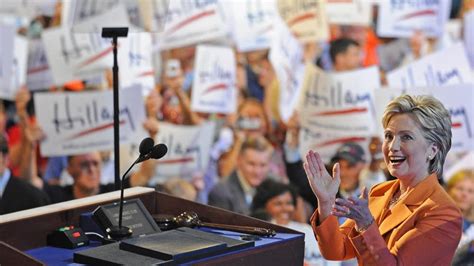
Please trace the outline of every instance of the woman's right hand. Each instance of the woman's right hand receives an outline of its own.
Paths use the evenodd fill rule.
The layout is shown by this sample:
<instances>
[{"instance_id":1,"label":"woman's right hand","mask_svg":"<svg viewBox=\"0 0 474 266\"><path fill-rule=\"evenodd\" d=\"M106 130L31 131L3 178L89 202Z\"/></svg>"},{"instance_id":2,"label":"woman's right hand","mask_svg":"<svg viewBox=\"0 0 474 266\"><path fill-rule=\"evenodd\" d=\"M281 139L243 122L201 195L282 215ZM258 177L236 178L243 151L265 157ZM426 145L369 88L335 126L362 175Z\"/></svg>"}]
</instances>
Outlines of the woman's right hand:
<instances>
[{"instance_id":1,"label":"woman's right hand","mask_svg":"<svg viewBox=\"0 0 474 266\"><path fill-rule=\"evenodd\" d=\"M320 156L317 152L310 150L306 156L306 161L304 164L304 169L306 173L309 183L312 189L320 204L326 204L332 206L335 200L336 195L338 191L340 183L340 170L338 162L333 166L333 176L330 175L326 169L324 164Z\"/></svg>"}]
</instances>

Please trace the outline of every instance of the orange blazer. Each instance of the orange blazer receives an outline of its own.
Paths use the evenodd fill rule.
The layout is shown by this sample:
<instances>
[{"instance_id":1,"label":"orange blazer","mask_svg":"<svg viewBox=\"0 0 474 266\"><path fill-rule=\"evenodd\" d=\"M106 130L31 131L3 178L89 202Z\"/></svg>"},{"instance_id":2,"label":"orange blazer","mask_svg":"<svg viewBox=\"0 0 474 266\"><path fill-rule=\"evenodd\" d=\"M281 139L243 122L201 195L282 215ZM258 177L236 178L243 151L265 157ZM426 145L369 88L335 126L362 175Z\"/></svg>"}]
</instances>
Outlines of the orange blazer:
<instances>
[{"instance_id":1,"label":"orange blazer","mask_svg":"<svg viewBox=\"0 0 474 266\"><path fill-rule=\"evenodd\" d=\"M365 231L359 234L355 229L355 222L349 219L340 226L335 215L328 216L321 224L317 225L318 215L317 209L311 218L311 223L322 254L327 260L344 260L357 257L359 265L431 265L450 265L453 256L460 239L462 231L462 216L459 210L444 189L438 182L436 174L432 174L416 185L414 189L402 199L390 210L388 206L390 200L399 187L399 180L385 182L374 186L369 195L369 208L376 221Z\"/></svg>"}]
</instances>

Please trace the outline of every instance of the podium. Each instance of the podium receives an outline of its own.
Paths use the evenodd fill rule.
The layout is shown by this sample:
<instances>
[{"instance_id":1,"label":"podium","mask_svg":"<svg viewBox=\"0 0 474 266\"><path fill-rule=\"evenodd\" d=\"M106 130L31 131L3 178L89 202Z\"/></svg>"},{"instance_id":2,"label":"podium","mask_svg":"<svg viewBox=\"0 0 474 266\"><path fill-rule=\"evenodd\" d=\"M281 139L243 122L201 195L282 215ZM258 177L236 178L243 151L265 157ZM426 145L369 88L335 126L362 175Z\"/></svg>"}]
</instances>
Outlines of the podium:
<instances>
[{"instance_id":1,"label":"podium","mask_svg":"<svg viewBox=\"0 0 474 266\"><path fill-rule=\"evenodd\" d=\"M186 211L193 211L199 214L200 219L204 222L261 227L272 229L277 232L276 238L254 247L210 257L189 264L195 265L303 265L304 251L304 237L302 233L257 219L214 207L186 200L155 191L150 188L136 187L125 190L125 199L131 199L136 198L140 199L151 214L163 214L178 215ZM0 265L18 265L19 261L23 265L44 265L55 261L45 261L36 256L46 245L47 234L63 226L79 226L80 214L91 212L99 206L119 201L121 191L116 191L99 195L18 212L0 216ZM72 263L72 255L75 250L70 250L71 256L69 263Z\"/></svg>"}]
</instances>

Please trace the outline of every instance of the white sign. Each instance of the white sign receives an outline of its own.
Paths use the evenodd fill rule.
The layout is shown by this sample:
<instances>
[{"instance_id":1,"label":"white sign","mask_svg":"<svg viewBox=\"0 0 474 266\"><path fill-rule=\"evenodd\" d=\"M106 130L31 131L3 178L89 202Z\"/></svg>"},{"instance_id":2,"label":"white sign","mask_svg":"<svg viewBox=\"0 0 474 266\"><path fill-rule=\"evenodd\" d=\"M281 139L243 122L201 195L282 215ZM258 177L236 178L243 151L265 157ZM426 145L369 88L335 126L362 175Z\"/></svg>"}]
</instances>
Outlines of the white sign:
<instances>
[{"instance_id":1,"label":"white sign","mask_svg":"<svg viewBox=\"0 0 474 266\"><path fill-rule=\"evenodd\" d=\"M159 160L156 170L156 176L161 177L174 177L178 176L182 178L190 178L195 171L204 171L208 164L210 156L210 148L214 139L215 125L213 122L208 122L198 126L188 126L176 125L165 123L160 124L160 129L156 143L163 143L167 145L168 149L166 156Z\"/></svg>"},{"instance_id":2,"label":"white sign","mask_svg":"<svg viewBox=\"0 0 474 266\"><path fill-rule=\"evenodd\" d=\"M216 0L210 1L189 0L185 1L170 1L167 17L162 38L163 38L161 49L166 49L185 46L211 40L222 38L227 34L227 29Z\"/></svg>"},{"instance_id":3,"label":"white sign","mask_svg":"<svg viewBox=\"0 0 474 266\"><path fill-rule=\"evenodd\" d=\"M408 54L410 51L409 41L406 39L398 39L387 43L378 45L377 50L377 54L379 58L379 65L382 70L386 72L390 71L400 66L406 54Z\"/></svg>"},{"instance_id":4,"label":"white sign","mask_svg":"<svg viewBox=\"0 0 474 266\"><path fill-rule=\"evenodd\" d=\"M113 149L114 140L113 135L113 94L111 90L106 91L71 93L36 93L34 96L35 106L42 106L36 109L36 113L38 121L46 135L46 139L40 143L40 148L42 156L54 156L78 154L101 150L109 150ZM136 88L120 90L119 124L120 122L120 143L130 143L135 131L142 127L142 124L145 119L145 114L143 98L141 94L136 92Z\"/></svg>"},{"instance_id":5,"label":"white sign","mask_svg":"<svg viewBox=\"0 0 474 266\"><path fill-rule=\"evenodd\" d=\"M111 10L120 6L124 7L125 9L127 20L130 20L135 26L142 27L142 22L140 16L139 1L133 0L103 0L99 1L93 0L76 0L72 1L66 1L67 7L63 8L63 13L66 18L64 21L64 25L68 25L70 26L75 25L91 18L92 17L99 17L104 14ZM110 20L106 20L104 16L104 20L105 26L102 27L107 27L107 24L113 23L114 19Z\"/></svg>"},{"instance_id":6,"label":"white sign","mask_svg":"<svg viewBox=\"0 0 474 266\"><path fill-rule=\"evenodd\" d=\"M198 46L196 50L195 73L193 81L193 87L191 101L191 108L195 111L211 113L232 113L236 111L237 105L236 69L235 55L231 48L212 46Z\"/></svg>"},{"instance_id":7,"label":"white sign","mask_svg":"<svg viewBox=\"0 0 474 266\"><path fill-rule=\"evenodd\" d=\"M277 9L275 0L245 0L241 1L231 1L221 4L225 6L227 22L231 25L233 35L237 48L241 52L245 52L257 50L267 49L270 47L274 29L274 21L279 15Z\"/></svg>"},{"instance_id":8,"label":"white sign","mask_svg":"<svg viewBox=\"0 0 474 266\"><path fill-rule=\"evenodd\" d=\"M88 17L84 20L78 23L75 23L71 30L75 33L101 33L103 27L130 27L129 19L124 6L122 5L116 5L109 10L106 10L105 12Z\"/></svg>"},{"instance_id":9,"label":"white sign","mask_svg":"<svg viewBox=\"0 0 474 266\"><path fill-rule=\"evenodd\" d=\"M453 133L451 150L454 152L460 152L470 150L474 150L474 109L473 105L474 101L474 90L472 84L462 84L441 88L436 88L432 90L433 96L440 100L449 111L451 115L452 125L452 133Z\"/></svg>"},{"instance_id":10,"label":"white sign","mask_svg":"<svg viewBox=\"0 0 474 266\"><path fill-rule=\"evenodd\" d=\"M10 64L7 68L1 70L4 74L0 73L0 80L3 80L5 83L0 84L0 98L2 98L10 100L14 100L16 93L21 86L26 84L26 72L27 66L28 46L28 42L26 38L21 36L14 36L13 41L13 45L12 50L6 50L2 52L9 52L13 51L13 58ZM8 58L10 56L5 56Z\"/></svg>"},{"instance_id":11,"label":"white sign","mask_svg":"<svg viewBox=\"0 0 474 266\"><path fill-rule=\"evenodd\" d=\"M474 10L469 11L471 12L465 13L464 18L464 41L471 67L474 69Z\"/></svg>"},{"instance_id":12,"label":"white sign","mask_svg":"<svg viewBox=\"0 0 474 266\"><path fill-rule=\"evenodd\" d=\"M326 73L308 63L306 70L303 91L301 95L300 108L301 127L300 134L300 153L303 157L309 149L317 150L323 158L327 162L333 154L335 149L341 144L349 141L354 142L365 142L368 137L373 135L375 114L373 104L373 91L380 86L380 82L378 69L374 67L349 72L333 73Z\"/></svg>"},{"instance_id":13,"label":"white sign","mask_svg":"<svg viewBox=\"0 0 474 266\"><path fill-rule=\"evenodd\" d=\"M41 40L35 39L37 40L30 40L29 45L28 59L27 74L27 86L29 90L33 90L48 89L54 84L52 79L52 75L47 59L45 51L44 45Z\"/></svg>"},{"instance_id":14,"label":"white sign","mask_svg":"<svg viewBox=\"0 0 474 266\"><path fill-rule=\"evenodd\" d=\"M397 69L391 72L387 73L387 79L389 87L394 88L400 88L404 89L412 87L437 87L456 84L471 83L473 82L472 76L468 60L467 59L463 43L458 43L450 47L424 57L423 58L408 65Z\"/></svg>"},{"instance_id":15,"label":"white sign","mask_svg":"<svg viewBox=\"0 0 474 266\"><path fill-rule=\"evenodd\" d=\"M141 33L129 33L127 38L122 41L129 44L121 49L128 49L128 51L123 51L128 58L124 64L120 65L120 69L121 85L126 87L138 85L142 87L142 93L146 96L149 92L155 88L155 73L152 60L153 60L152 53L152 38L150 33L145 32Z\"/></svg>"},{"instance_id":16,"label":"white sign","mask_svg":"<svg viewBox=\"0 0 474 266\"><path fill-rule=\"evenodd\" d=\"M71 33L70 28L56 28L45 30L42 35L43 44L45 45L45 49L48 62L53 75L54 84L60 85L77 78L87 76L87 73L101 71L111 68L113 63L113 49L110 39L106 39L102 38L100 33L93 32L91 33ZM128 44L122 38L118 38L118 54L119 65L122 65L123 60L128 60L128 57L122 53L126 50L120 48Z\"/></svg>"},{"instance_id":17,"label":"white sign","mask_svg":"<svg viewBox=\"0 0 474 266\"><path fill-rule=\"evenodd\" d=\"M53 16L56 3L60 0L20 0L22 1L14 0L2 0L0 7L0 13L12 14L22 16L26 16L30 18L33 18L40 15Z\"/></svg>"},{"instance_id":18,"label":"white sign","mask_svg":"<svg viewBox=\"0 0 474 266\"><path fill-rule=\"evenodd\" d=\"M275 24L276 29L269 57L275 71L279 82L279 109L280 115L283 121L286 122L290 119L299 98L304 76L303 50L298 41L293 36L286 25L279 18Z\"/></svg>"},{"instance_id":19,"label":"white sign","mask_svg":"<svg viewBox=\"0 0 474 266\"><path fill-rule=\"evenodd\" d=\"M426 36L433 37L442 36L444 25L448 19L451 6L451 0L421 1L392 0L390 1L382 1L380 2L377 26L377 35L383 37L412 37L415 31L422 31Z\"/></svg>"},{"instance_id":20,"label":"white sign","mask_svg":"<svg viewBox=\"0 0 474 266\"><path fill-rule=\"evenodd\" d=\"M356 25L367 26L371 25L372 19L372 3L366 0L351 0L347 1L333 0L327 0L326 11L328 19L330 24L349 25Z\"/></svg>"},{"instance_id":21,"label":"white sign","mask_svg":"<svg viewBox=\"0 0 474 266\"><path fill-rule=\"evenodd\" d=\"M294 35L302 42L326 41L329 37L329 31L328 20L326 14L325 0L303 0L299 1L287 0L278 0L278 9L281 16L283 18Z\"/></svg>"},{"instance_id":22,"label":"white sign","mask_svg":"<svg viewBox=\"0 0 474 266\"><path fill-rule=\"evenodd\" d=\"M454 152L461 152L469 150L474 150L474 109L472 105L474 101L474 91L471 84L461 84L444 87L414 89L406 91L399 89L383 89L375 91L375 98L377 105L376 110L377 116L380 126L377 131L381 137L383 133L383 130L381 124L383 113L387 104L393 99L405 93L412 95L432 95L440 101L451 114L452 126L452 135L453 133L451 151Z\"/></svg>"},{"instance_id":23,"label":"white sign","mask_svg":"<svg viewBox=\"0 0 474 266\"><path fill-rule=\"evenodd\" d=\"M0 25L0 36L2 36L2 40L0 42L0 97L10 97L11 94L10 89L11 80L14 58L12 51L14 51L15 31L14 27Z\"/></svg>"}]
</instances>

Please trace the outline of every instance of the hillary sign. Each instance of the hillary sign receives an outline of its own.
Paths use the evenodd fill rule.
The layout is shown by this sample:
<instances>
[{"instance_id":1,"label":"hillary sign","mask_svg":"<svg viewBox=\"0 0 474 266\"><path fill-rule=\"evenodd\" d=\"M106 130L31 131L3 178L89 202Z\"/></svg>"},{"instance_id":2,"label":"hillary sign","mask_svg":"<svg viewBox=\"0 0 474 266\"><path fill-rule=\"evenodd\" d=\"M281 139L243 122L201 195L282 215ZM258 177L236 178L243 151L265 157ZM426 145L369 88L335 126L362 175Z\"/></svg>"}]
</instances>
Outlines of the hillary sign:
<instances>
[{"instance_id":1,"label":"hillary sign","mask_svg":"<svg viewBox=\"0 0 474 266\"><path fill-rule=\"evenodd\" d=\"M469 64L464 47L463 43L460 42L456 44L437 52L424 57L421 59L413 63L390 72L387 74L387 78L389 87L394 88L408 89L415 87L437 87L449 85L471 83L473 80Z\"/></svg>"},{"instance_id":2,"label":"hillary sign","mask_svg":"<svg viewBox=\"0 0 474 266\"><path fill-rule=\"evenodd\" d=\"M237 103L237 92L235 84L236 80L236 66L234 53L231 48L212 46L198 46L196 53L195 74L193 84L191 108L195 111L211 113L230 113L235 112Z\"/></svg>"},{"instance_id":3,"label":"hillary sign","mask_svg":"<svg viewBox=\"0 0 474 266\"><path fill-rule=\"evenodd\" d=\"M187 126L175 125L167 123L160 124L160 131L157 137L157 143L163 143L167 145L168 149L167 156L159 160L159 164L156 168L156 176L174 177L177 176L184 178L189 177L196 171L204 171L209 161L209 152L214 136L215 123L211 122L207 122L197 126Z\"/></svg>"},{"instance_id":4,"label":"hillary sign","mask_svg":"<svg viewBox=\"0 0 474 266\"><path fill-rule=\"evenodd\" d=\"M274 21L278 14L276 7L276 0L245 0L241 1L230 1L225 3L225 5L230 7L225 9L227 21L231 27L233 36L238 50L242 52L265 49L269 48L271 43L272 35L274 31Z\"/></svg>"},{"instance_id":5,"label":"hillary sign","mask_svg":"<svg viewBox=\"0 0 474 266\"><path fill-rule=\"evenodd\" d=\"M444 87L428 88L420 88L407 90L397 89L381 89L375 91L375 101L377 105L376 110L377 121L381 121L385 107L391 100L403 94L407 93L411 95L431 95L440 100L451 115L452 144L451 151L456 152L462 152L474 149L474 123L473 119L474 115L474 109L472 105L474 101L474 92L471 84L459 84ZM378 130L378 134L382 137L383 131L380 124Z\"/></svg>"},{"instance_id":6,"label":"hillary sign","mask_svg":"<svg viewBox=\"0 0 474 266\"><path fill-rule=\"evenodd\" d=\"M415 31L422 31L428 36L433 37L442 36L444 25L449 18L450 6L451 0L391 0L389 1L381 1L379 5L379 11L377 27L377 32L378 36L387 37L411 37Z\"/></svg>"},{"instance_id":7,"label":"hillary sign","mask_svg":"<svg viewBox=\"0 0 474 266\"><path fill-rule=\"evenodd\" d=\"M300 105L301 123L300 138L300 153L303 157L309 149L317 150L326 160L330 158L334 150L345 141L362 142L375 131L374 122L373 91L380 86L378 70L374 67L354 71L338 73L327 73L308 64L305 75L305 80Z\"/></svg>"},{"instance_id":8,"label":"hillary sign","mask_svg":"<svg viewBox=\"0 0 474 266\"><path fill-rule=\"evenodd\" d=\"M36 112L38 121L46 135L46 139L41 142L40 147L42 156L54 156L78 154L101 150L109 150L113 149L113 125L114 127L113 114L112 91L107 91L86 92L74 93L38 93L34 95L35 106L40 106L43 108L37 108ZM120 106L119 110L120 138L120 143L129 143L134 132L138 130L145 118L144 105L141 93L137 93L136 88L128 88L120 91Z\"/></svg>"},{"instance_id":9,"label":"hillary sign","mask_svg":"<svg viewBox=\"0 0 474 266\"><path fill-rule=\"evenodd\" d=\"M329 37L329 29L327 15L326 17L325 1L317 0L302 0L298 1L288 0L278 0L278 9L281 16L285 21L293 34L302 42L309 42L327 40Z\"/></svg>"},{"instance_id":10,"label":"hillary sign","mask_svg":"<svg viewBox=\"0 0 474 266\"><path fill-rule=\"evenodd\" d=\"M200 1L198 0L184 0L182 1L170 1L164 25L164 29L162 37L164 39L161 43L163 49L175 48L223 37L226 35L227 31L222 15L219 10L217 0Z\"/></svg>"}]
</instances>

